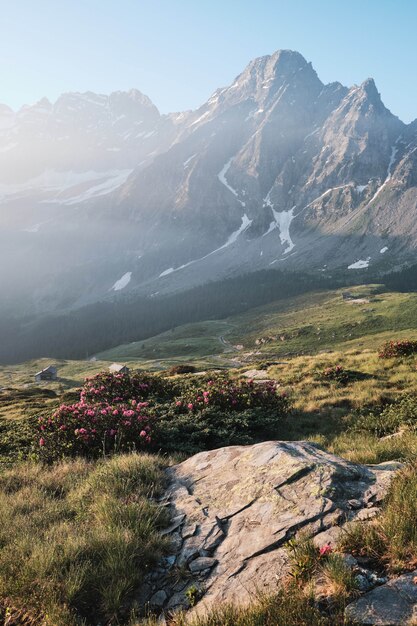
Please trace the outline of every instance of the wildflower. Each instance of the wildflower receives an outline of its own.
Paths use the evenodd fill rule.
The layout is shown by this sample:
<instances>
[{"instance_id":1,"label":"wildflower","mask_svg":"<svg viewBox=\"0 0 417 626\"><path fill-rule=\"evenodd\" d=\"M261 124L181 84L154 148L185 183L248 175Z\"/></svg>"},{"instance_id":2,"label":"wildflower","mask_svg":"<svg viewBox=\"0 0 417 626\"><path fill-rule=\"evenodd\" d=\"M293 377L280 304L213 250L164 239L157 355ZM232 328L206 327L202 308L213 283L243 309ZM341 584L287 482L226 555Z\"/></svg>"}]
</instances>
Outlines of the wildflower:
<instances>
[{"instance_id":1,"label":"wildflower","mask_svg":"<svg viewBox=\"0 0 417 626\"><path fill-rule=\"evenodd\" d=\"M178 407L182 405L182 401L176 401L176 406Z\"/></svg>"},{"instance_id":2,"label":"wildflower","mask_svg":"<svg viewBox=\"0 0 417 626\"><path fill-rule=\"evenodd\" d=\"M45 446L46 442L44 438L42 436L39 440L39 444L41 447Z\"/></svg>"},{"instance_id":3,"label":"wildflower","mask_svg":"<svg viewBox=\"0 0 417 626\"><path fill-rule=\"evenodd\" d=\"M140 433L140 437L145 438L147 436L147 432L144 430L143 429Z\"/></svg>"},{"instance_id":4,"label":"wildflower","mask_svg":"<svg viewBox=\"0 0 417 626\"><path fill-rule=\"evenodd\" d=\"M194 406L192 403L189 403L187 406L187 407L189 410L193 410Z\"/></svg>"},{"instance_id":5,"label":"wildflower","mask_svg":"<svg viewBox=\"0 0 417 626\"><path fill-rule=\"evenodd\" d=\"M333 552L332 545L331 547L330 543L326 543L328 544L325 544L319 549L319 553L320 557L325 557Z\"/></svg>"}]
</instances>

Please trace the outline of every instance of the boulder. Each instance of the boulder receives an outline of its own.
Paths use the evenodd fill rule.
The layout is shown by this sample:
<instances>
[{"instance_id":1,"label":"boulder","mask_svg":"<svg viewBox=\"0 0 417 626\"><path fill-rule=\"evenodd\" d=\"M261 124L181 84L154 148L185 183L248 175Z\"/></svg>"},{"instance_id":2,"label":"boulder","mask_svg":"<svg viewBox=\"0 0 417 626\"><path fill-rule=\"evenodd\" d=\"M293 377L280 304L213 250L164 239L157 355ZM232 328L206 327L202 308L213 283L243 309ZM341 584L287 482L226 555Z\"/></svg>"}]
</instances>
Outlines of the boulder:
<instances>
[{"instance_id":1,"label":"boulder","mask_svg":"<svg viewBox=\"0 0 417 626\"><path fill-rule=\"evenodd\" d=\"M382 500L398 464L375 466L363 466L349 462L326 452L311 442L280 442L272 441L249 446L233 446L200 453L168 470L170 482L165 498L173 519L170 530L174 538L172 553L175 561L169 565L190 583L203 590L193 611L198 613L224 602L247 603L254 599L258 592L273 591L289 569L286 544L297 532L306 531L313 535L318 546L323 543L336 542L344 523L353 520L365 510L369 510ZM172 571L155 583L157 589L167 589ZM187 606L187 596L182 597L175 591L175 605ZM169 597L165 605L172 608L173 602Z\"/></svg>"},{"instance_id":2,"label":"boulder","mask_svg":"<svg viewBox=\"0 0 417 626\"><path fill-rule=\"evenodd\" d=\"M391 580L385 584L374 589L346 607L346 617L349 623L357 624L363 626L410 626L417 623L417 570Z\"/></svg>"}]
</instances>

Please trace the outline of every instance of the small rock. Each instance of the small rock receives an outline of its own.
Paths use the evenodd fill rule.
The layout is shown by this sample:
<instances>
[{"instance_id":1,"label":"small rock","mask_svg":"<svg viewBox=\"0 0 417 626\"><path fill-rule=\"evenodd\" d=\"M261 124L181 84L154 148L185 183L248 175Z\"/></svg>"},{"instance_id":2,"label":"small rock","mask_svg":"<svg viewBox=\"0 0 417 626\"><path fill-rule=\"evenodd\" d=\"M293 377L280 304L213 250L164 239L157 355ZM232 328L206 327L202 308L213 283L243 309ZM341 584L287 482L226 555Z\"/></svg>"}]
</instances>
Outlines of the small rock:
<instances>
[{"instance_id":1,"label":"small rock","mask_svg":"<svg viewBox=\"0 0 417 626\"><path fill-rule=\"evenodd\" d=\"M160 531L160 535L164 536L173 532L182 524L185 518L184 514L176 516L173 520L172 520L170 525L166 528Z\"/></svg>"},{"instance_id":2,"label":"small rock","mask_svg":"<svg viewBox=\"0 0 417 626\"><path fill-rule=\"evenodd\" d=\"M176 532L170 536L170 551L177 553L181 548L183 541L182 537L181 537L180 533Z\"/></svg>"},{"instance_id":3,"label":"small rock","mask_svg":"<svg viewBox=\"0 0 417 626\"><path fill-rule=\"evenodd\" d=\"M189 602L184 593L182 592L178 592L180 593L175 593L169 600L166 608L169 609L179 609L183 608L185 609L189 607Z\"/></svg>"},{"instance_id":4,"label":"small rock","mask_svg":"<svg viewBox=\"0 0 417 626\"><path fill-rule=\"evenodd\" d=\"M357 574L355 577L355 583L358 590L363 591L367 591L369 590L371 586L369 581L367 577L363 574Z\"/></svg>"},{"instance_id":5,"label":"small rock","mask_svg":"<svg viewBox=\"0 0 417 626\"><path fill-rule=\"evenodd\" d=\"M199 557L191 562L189 565L190 572L199 572L211 568L218 563L217 559L206 557Z\"/></svg>"},{"instance_id":6,"label":"small rock","mask_svg":"<svg viewBox=\"0 0 417 626\"><path fill-rule=\"evenodd\" d=\"M357 499L349 499L347 503L349 508L353 510L355 510L359 509L363 506L363 502L361 500Z\"/></svg>"},{"instance_id":7,"label":"small rock","mask_svg":"<svg viewBox=\"0 0 417 626\"><path fill-rule=\"evenodd\" d=\"M374 589L349 605L347 607L345 613L347 620L355 624L360 624L364 626L410 626L415 623L415 619L417 615L417 586L413 582L413 578L417 575L417 570L411 573L403 575L398 578L391 580L385 584Z\"/></svg>"},{"instance_id":8,"label":"small rock","mask_svg":"<svg viewBox=\"0 0 417 626\"><path fill-rule=\"evenodd\" d=\"M166 557L163 558L163 561L168 568L172 567L174 565L176 558L175 554L170 556Z\"/></svg>"},{"instance_id":9,"label":"small rock","mask_svg":"<svg viewBox=\"0 0 417 626\"><path fill-rule=\"evenodd\" d=\"M158 590L150 599L150 604L155 607L160 608L162 608L167 599L167 593L163 590Z\"/></svg>"},{"instance_id":10,"label":"small rock","mask_svg":"<svg viewBox=\"0 0 417 626\"><path fill-rule=\"evenodd\" d=\"M358 563L357 559L350 554L346 553L342 555L342 558L347 567L353 568L357 567Z\"/></svg>"},{"instance_id":11,"label":"small rock","mask_svg":"<svg viewBox=\"0 0 417 626\"><path fill-rule=\"evenodd\" d=\"M380 508L378 507L371 507L369 508L363 509L358 512L355 518L357 520L362 521L369 520L377 516L380 512Z\"/></svg>"}]
</instances>

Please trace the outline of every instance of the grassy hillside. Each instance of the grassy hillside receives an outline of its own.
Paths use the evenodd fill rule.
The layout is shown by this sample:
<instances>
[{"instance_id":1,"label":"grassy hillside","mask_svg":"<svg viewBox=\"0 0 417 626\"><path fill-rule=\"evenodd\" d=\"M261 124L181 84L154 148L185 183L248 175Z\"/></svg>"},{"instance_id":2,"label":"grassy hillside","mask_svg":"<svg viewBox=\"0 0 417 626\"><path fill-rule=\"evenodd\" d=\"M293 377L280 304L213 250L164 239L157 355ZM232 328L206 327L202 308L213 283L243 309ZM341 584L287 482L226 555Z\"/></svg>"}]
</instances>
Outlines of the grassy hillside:
<instances>
[{"instance_id":1,"label":"grassy hillside","mask_svg":"<svg viewBox=\"0 0 417 626\"><path fill-rule=\"evenodd\" d=\"M98 354L97 358L104 361L134 361L150 367L162 368L177 362L195 361L203 367L235 367L242 362L301 354L315 354L321 351L371 348L392 336L417 338L417 294L388 292L378 285L353 287L348 290L320 291L275 302L224 320L185 325L143 341L126 344ZM353 297L346 299L342 296L348 292Z\"/></svg>"},{"instance_id":2,"label":"grassy hillside","mask_svg":"<svg viewBox=\"0 0 417 626\"><path fill-rule=\"evenodd\" d=\"M48 465L39 462L39 416L49 416L56 407L76 401L83 378L108 369L110 361L127 362L132 368L160 370L153 378L172 391L169 402L175 407L178 393L183 393L184 403L195 400L191 389L204 383L198 376L172 377L164 370L174 363L191 363L201 369L226 367L233 379L244 377L249 369L262 368L261 377L273 379L288 397L293 411L283 419L275 410L267 438L308 439L348 459L364 463L398 460L414 463L417 453L417 355L384 359L378 357L378 347L385 340L402 338L417 339L417 294L386 292L378 285L351 288L348 300L342 290L318 292L281 301L221 321L187 324L142 342L127 344L97 355L97 361L39 360L0 368L0 526L6 530L0 538L0 619L14 626L22 623L70 626L95 623L98 614L103 623L143 624L141 613L134 610L133 598L147 570L164 551L167 543L159 532L169 521L154 499L162 490L168 457L145 454L119 455L98 460L75 458ZM347 549L366 554L371 549L382 570L415 567L417 548L415 516L416 470L412 469L400 479L376 525L375 535L363 533L353 536ZM343 622L343 604L353 589L330 594L330 614L325 614L299 586L278 592L276 597L262 599L249 609L222 608L194 626L281 624L329 626ZM158 450L174 455L190 453L188 445L206 446L223 445L248 430L258 420L262 428L266 410L232 414L223 408L204 421L198 413L164 413L164 399L155 404L159 433ZM34 373L52 361L59 367L59 381L35 383ZM325 371L341 365L345 380L326 378ZM187 622L180 615L169 626L181 626ZM403 509L395 498L396 492L403 503Z\"/></svg>"}]
</instances>

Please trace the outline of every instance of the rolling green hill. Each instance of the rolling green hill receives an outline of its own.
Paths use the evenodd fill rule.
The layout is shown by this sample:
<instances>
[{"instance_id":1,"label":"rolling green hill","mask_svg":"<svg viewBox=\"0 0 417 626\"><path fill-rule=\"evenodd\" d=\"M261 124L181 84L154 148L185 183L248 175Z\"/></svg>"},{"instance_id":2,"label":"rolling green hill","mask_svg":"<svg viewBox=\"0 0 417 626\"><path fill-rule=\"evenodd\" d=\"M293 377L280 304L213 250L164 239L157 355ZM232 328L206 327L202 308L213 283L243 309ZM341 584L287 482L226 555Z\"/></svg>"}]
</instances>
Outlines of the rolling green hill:
<instances>
[{"instance_id":1,"label":"rolling green hill","mask_svg":"<svg viewBox=\"0 0 417 626\"><path fill-rule=\"evenodd\" d=\"M321 291L281 300L220 321L211 321L181 326L146 340L122 345L97 355L98 360L134 362L159 369L174 363L192 361L201 366L231 367L251 361L303 354L315 354L321 351L370 348L392 336L417 338L417 294L388 292L381 285L369 285L351 288L347 290Z\"/></svg>"}]
</instances>

